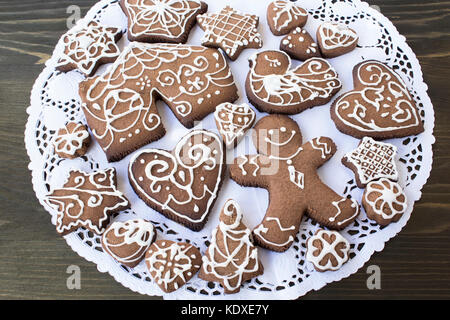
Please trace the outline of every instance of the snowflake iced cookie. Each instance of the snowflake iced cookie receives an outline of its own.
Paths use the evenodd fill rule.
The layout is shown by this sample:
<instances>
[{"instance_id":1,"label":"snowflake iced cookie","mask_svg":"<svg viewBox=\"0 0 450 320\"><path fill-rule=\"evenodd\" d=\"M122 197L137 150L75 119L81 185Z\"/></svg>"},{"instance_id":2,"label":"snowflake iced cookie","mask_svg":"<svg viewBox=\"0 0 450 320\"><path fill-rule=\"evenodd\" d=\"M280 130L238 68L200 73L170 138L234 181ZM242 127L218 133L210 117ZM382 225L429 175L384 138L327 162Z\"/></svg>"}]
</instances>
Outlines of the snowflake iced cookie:
<instances>
[{"instance_id":1,"label":"snowflake iced cookie","mask_svg":"<svg viewBox=\"0 0 450 320\"><path fill-rule=\"evenodd\" d=\"M248 130L253 126L256 116L255 112L249 105L245 104L237 105L229 103L224 103L218 106L217 105L214 115L216 125L224 141L227 148L234 148L239 142Z\"/></svg>"},{"instance_id":2,"label":"snowflake iced cookie","mask_svg":"<svg viewBox=\"0 0 450 320\"><path fill-rule=\"evenodd\" d=\"M87 173L77 170L70 171L67 180L61 188L54 189L44 198L44 202L56 212L56 229L59 234L64 235L71 233L81 227L85 228L97 234L102 234L105 230L112 215L126 209L130 208L129 200L117 189L117 183L116 172L114 168L97 171L91 173Z\"/></svg>"},{"instance_id":3,"label":"snowflake iced cookie","mask_svg":"<svg viewBox=\"0 0 450 320\"><path fill-rule=\"evenodd\" d=\"M340 90L342 85L337 73L333 68L325 59L319 58L312 58L295 68L291 69L291 59L285 52L279 51L269 50L256 53L250 59L250 70L247 77L246 84L246 93L249 100L255 106L262 112L286 114L296 114L306 109L325 104L329 102L336 93Z\"/></svg>"},{"instance_id":4,"label":"snowflake iced cookie","mask_svg":"<svg viewBox=\"0 0 450 320\"><path fill-rule=\"evenodd\" d=\"M320 51L317 44L306 30L297 27L282 39L280 45L280 49L288 54L291 58L300 60L304 61L314 57L321 57Z\"/></svg>"},{"instance_id":5,"label":"snowflake iced cookie","mask_svg":"<svg viewBox=\"0 0 450 320\"><path fill-rule=\"evenodd\" d=\"M244 48L262 48L262 38L257 29L259 22L258 16L244 13L233 9L227 6L218 13L208 13L197 16L197 21L199 25L205 32L202 38L202 45L209 47L221 48L231 60L236 60Z\"/></svg>"},{"instance_id":6,"label":"snowflake iced cookie","mask_svg":"<svg viewBox=\"0 0 450 320\"><path fill-rule=\"evenodd\" d=\"M113 222L105 231L102 235L102 247L104 251L121 264L133 268L143 259L147 250L156 238L156 230L151 222L141 219L136 219L124 222L118 221Z\"/></svg>"},{"instance_id":7,"label":"snowflake iced cookie","mask_svg":"<svg viewBox=\"0 0 450 320\"><path fill-rule=\"evenodd\" d=\"M209 114L215 111L217 105L224 102L234 102L238 97L234 79L225 57L217 49L177 44L151 44L132 42L110 68L102 76L90 78L80 83L80 95L83 103L82 108L92 133L106 154L108 161L117 161L144 145L161 138L166 133L156 106L157 100L163 100L182 124L189 128Z\"/></svg>"},{"instance_id":8,"label":"snowflake iced cookie","mask_svg":"<svg viewBox=\"0 0 450 320\"><path fill-rule=\"evenodd\" d=\"M171 152L159 149L147 149L136 153L130 161L128 173L130 183L136 193L147 205L169 218L195 231L201 230L207 221L209 213L214 204L222 184L226 168L224 148L223 143L217 135L205 130L194 130L182 138Z\"/></svg>"},{"instance_id":9,"label":"snowflake iced cookie","mask_svg":"<svg viewBox=\"0 0 450 320\"><path fill-rule=\"evenodd\" d=\"M67 158L72 159L85 155L91 141L89 133L86 126L80 123L73 122L69 122L62 128L58 130L53 142L55 153L59 156L63 158Z\"/></svg>"},{"instance_id":10,"label":"snowflake iced cookie","mask_svg":"<svg viewBox=\"0 0 450 320\"><path fill-rule=\"evenodd\" d=\"M397 148L391 144L376 141L369 137L365 137L360 142L358 147L354 150L346 154L342 159L343 164L354 172L357 185L359 188L363 188L370 182L382 178L386 178L394 181L398 181L398 173L395 161L395 157L397 152Z\"/></svg>"},{"instance_id":11,"label":"snowflake iced cookie","mask_svg":"<svg viewBox=\"0 0 450 320\"><path fill-rule=\"evenodd\" d=\"M378 180L368 183L363 195L362 204L369 219L374 220L381 226L385 226L392 222L397 222L401 217L407 208L407 198L400 185L397 183L385 178L382 178Z\"/></svg>"},{"instance_id":12,"label":"snowflake iced cookie","mask_svg":"<svg viewBox=\"0 0 450 320\"><path fill-rule=\"evenodd\" d=\"M270 3L267 9L267 21L270 29L273 34L277 36L284 35L288 33L297 27L302 27L306 24L308 17L307 11L290 1L278 0Z\"/></svg>"},{"instance_id":13,"label":"snowflake iced cookie","mask_svg":"<svg viewBox=\"0 0 450 320\"><path fill-rule=\"evenodd\" d=\"M307 240L307 247L306 260L312 263L315 269L320 272L331 271L335 271L341 268L343 264L347 262L349 258L349 254L350 244L339 232L320 229L314 235Z\"/></svg>"},{"instance_id":14,"label":"snowflake iced cookie","mask_svg":"<svg viewBox=\"0 0 450 320\"><path fill-rule=\"evenodd\" d=\"M145 261L149 272L152 278L155 282L164 292L169 293L178 289L187 283L198 271L202 262L200 250L191 244L171 241L169 240L157 240L149 248L145 256Z\"/></svg>"},{"instance_id":15,"label":"snowflake iced cookie","mask_svg":"<svg viewBox=\"0 0 450 320\"><path fill-rule=\"evenodd\" d=\"M386 64L373 60L361 62L354 67L353 72L354 89L340 96L334 101L330 110L332 118L338 130L353 137L360 138L367 136L377 139L399 138L422 133L424 129L417 107L403 80Z\"/></svg>"},{"instance_id":16,"label":"snowflake iced cookie","mask_svg":"<svg viewBox=\"0 0 450 320\"><path fill-rule=\"evenodd\" d=\"M211 243L202 259L203 263L199 275L200 278L207 281L219 282L228 294L239 292L241 286L244 282L253 278L263 273L263 267L258 258L258 253L257 248L253 245L251 237L251 231L242 223L242 211L236 201L229 199L226 202L221 212L219 226L212 232Z\"/></svg>"},{"instance_id":17,"label":"snowflake iced cookie","mask_svg":"<svg viewBox=\"0 0 450 320\"><path fill-rule=\"evenodd\" d=\"M149 42L185 43L191 30L195 23L197 15L207 12L208 5L200 0L121 0L120 4L128 19L128 37L129 41Z\"/></svg>"},{"instance_id":18,"label":"snowflake iced cookie","mask_svg":"<svg viewBox=\"0 0 450 320\"><path fill-rule=\"evenodd\" d=\"M351 224L358 215L360 210L359 205L355 200L342 197L322 182L316 170L329 160L336 151L336 146L330 138L324 137L315 138L302 145L302 135L296 122L285 115L270 115L259 120L254 128L253 143L259 153L255 155L239 156L230 167L230 175L232 179L242 186L258 187L267 189L269 194L269 205L263 220L253 231L254 240L257 245L275 251L282 252L287 250L292 244L297 234L304 214L322 225L332 229L340 230Z\"/></svg>"},{"instance_id":19,"label":"snowflake iced cookie","mask_svg":"<svg viewBox=\"0 0 450 320\"><path fill-rule=\"evenodd\" d=\"M342 24L331 22L326 22L321 24L317 31L317 40L323 57L329 58L333 58L350 52L354 50L358 43L359 38L356 32L352 29Z\"/></svg>"},{"instance_id":20,"label":"snowflake iced cookie","mask_svg":"<svg viewBox=\"0 0 450 320\"><path fill-rule=\"evenodd\" d=\"M64 49L56 65L56 69L63 72L66 72L77 69L87 77L92 76L101 64L114 62L121 52L116 44L120 39L122 35L122 31L118 28L102 26L93 21L89 23L86 27L76 27L65 34L62 38Z\"/></svg>"}]
</instances>

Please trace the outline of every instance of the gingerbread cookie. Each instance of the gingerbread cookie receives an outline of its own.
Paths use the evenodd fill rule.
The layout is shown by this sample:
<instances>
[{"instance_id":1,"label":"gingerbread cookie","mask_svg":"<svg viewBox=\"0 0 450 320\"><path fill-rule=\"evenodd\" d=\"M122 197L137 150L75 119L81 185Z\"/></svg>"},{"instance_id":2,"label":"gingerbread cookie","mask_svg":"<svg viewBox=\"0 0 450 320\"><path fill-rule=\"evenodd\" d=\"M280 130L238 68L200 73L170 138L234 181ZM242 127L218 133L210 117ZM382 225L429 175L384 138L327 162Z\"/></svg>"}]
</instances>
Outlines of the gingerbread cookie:
<instances>
[{"instance_id":1,"label":"gingerbread cookie","mask_svg":"<svg viewBox=\"0 0 450 320\"><path fill-rule=\"evenodd\" d=\"M297 27L282 39L280 45L280 49L288 54L291 58L300 60L304 61L314 57L320 57L321 55L318 46L314 41L310 34L305 30Z\"/></svg>"},{"instance_id":2,"label":"gingerbread cookie","mask_svg":"<svg viewBox=\"0 0 450 320\"><path fill-rule=\"evenodd\" d=\"M242 223L242 212L238 204L234 200L228 199L221 212L219 225L212 233L211 243L202 259L203 263L199 274L199 278L209 281L219 282L223 286L225 293L231 294L239 292L242 283L255 277L263 273L263 267L258 258L258 252L251 239L251 231Z\"/></svg>"},{"instance_id":3,"label":"gingerbread cookie","mask_svg":"<svg viewBox=\"0 0 450 320\"><path fill-rule=\"evenodd\" d=\"M93 75L99 66L106 63L114 62L121 52L116 44L120 39L122 35L122 31L118 28L111 27L107 27L100 25L96 22L92 21L85 27L76 27L65 34L62 38L64 49L56 65L56 69L63 72L68 72L76 69L88 77Z\"/></svg>"},{"instance_id":4,"label":"gingerbread cookie","mask_svg":"<svg viewBox=\"0 0 450 320\"><path fill-rule=\"evenodd\" d=\"M209 47L221 48L231 60L236 60L244 48L262 48L262 38L257 29L259 22L258 16L244 13L233 9L227 6L218 13L214 14L209 13L197 16L198 23L205 32L202 38L202 45Z\"/></svg>"},{"instance_id":5,"label":"gingerbread cookie","mask_svg":"<svg viewBox=\"0 0 450 320\"><path fill-rule=\"evenodd\" d=\"M339 232L320 229L314 235L307 240L307 247L306 260L312 263L315 269L320 272L331 271L335 271L341 268L343 264L347 262L349 258L349 254L350 244Z\"/></svg>"},{"instance_id":6,"label":"gingerbread cookie","mask_svg":"<svg viewBox=\"0 0 450 320\"><path fill-rule=\"evenodd\" d=\"M418 111L414 101L402 79L388 66L378 61L371 60L359 63L353 68L354 89L337 98L334 102L331 109L331 116L339 131L357 138L368 136L378 139L398 138L418 134L425 131Z\"/></svg>"},{"instance_id":7,"label":"gingerbread cookie","mask_svg":"<svg viewBox=\"0 0 450 320\"><path fill-rule=\"evenodd\" d=\"M354 172L357 185L359 188L363 188L370 182L382 178L390 179L396 181L398 178L398 172L396 167L395 158L397 152L397 148L394 145L386 143L378 142L369 137L366 137L361 140L357 149L346 154L342 159L342 163Z\"/></svg>"},{"instance_id":8,"label":"gingerbread cookie","mask_svg":"<svg viewBox=\"0 0 450 320\"><path fill-rule=\"evenodd\" d=\"M278 0L270 3L267 9L267 22L272 33L277 36L284 35L288 33L297 27L302 27L306 24L308 17L307 11L290 1Z\"/></svg>"},{"instance_id":9,"label":"gingerbread cookie","mask_svg":"<svg viewBox=\"0 0 450 320\"><path fill-rule=\"evenodd\" d=\"M143 259L147 250L156 238L156 230L151 222L141 219L137 219L124 222L116 221L111 224L102 235L102 247L104 251L121 264L133 268Z\"/></svg>"},{"instance_id":10,"label":"gingerbread cookie","mask_svg":"<svg viewBox=\"0 0 450 320\"><path fill-rule=\"evenodd\" d=\"M64 235L71 233L81 227L85 228L97 234L102 234L105 230L110 220L110 216L131 207L127 199L117 188L116 170L113 167L104 171L96 171L89 174L78 170L74 170L70 171L67 179L62 188L57 188L52 191L45 197L44 202L56 211L56 229L59 234Z\"/></svg>"},{"instance_id":11,"label":"gingerbread cookie","mask_svg":"<svg viewBox=\"0 0 450 320\"><path fill-rule=\"evenodd\" d=\"M328 62L321 58L312 58L296 68L291 69L291 59L287 54L281 51L268 50L257 53L250 58L250 71L247 77L246 84L246 91L249 101L258 108L262 112L286 114L295 114L312 107L328 103L331 99L340 89L342 85L336 72Z\"/></svg>"},{"instance_id":12,"label":"gingerbread cookie","mask_svg":"<svg viewBox=\"0 0 450 320\"><path fill-rule=\"evenodd\" d=\"M315 138L302 146L302 135L296 122L286 116L280 115L271 115L263 118L256 123L254 130L254 145L260 154L237 157L230 167L230 175L239 185L266 188L269 193L269 206L263 220L253 231L254 239L256 244L274 251L283 252L291 246L298 231L304 213L325 227L340 230L349 225L359 215L359 205L355 200L346 198L339 195L322 182L317 172L318 168L331 158L336 151L336 146L330 138L322 137Z\"/></svg>"},{"instance_id":13,"label":"gingerbread cookie","mask_svg":"<svg viewBox=\"0 0 450 320\"><path fill-rule=\"evenodd\" d=\"M150 247L145 256L145 261L151 276L155 282L164 292L169 293L178 289L187 283L198 271L201 266L201 252L194 246L187 243L179 243L168 240L156 240Z\"/></svg>"},{"instance_id":14,"label":"gingerbread cookie","mask_svg":"<svg viewBox=\"0 0 450 320\"><path fill-rule=\"evenodd\" d=\"M378 180L368 183L363 195L362 204L369 219L374 220L381 226L385 226L392 222L397 222L407 209L407 199L405 194L399 184L385 178L382 178Z\"/></svg>"},{"instance_id":15,"label":"gingerbread cookie","mask_svg":"<svg viewBox=\"0 0 450 320\"><path fill-rule=\"evenodd\" d=\"M86 126L81 123L71 122L66 124L64 128L59 129L57 132L57 136L54 138L53 143L55 149L55 153L59 156L63 158L67 158L72 159L85 155L91 141L89 133Z\"/></svg>"},{"instance_id":16,"label":"gingerbread cookie","mask_svg":"<svg viewBox=\"0 0 450 320\"><path fill-rule=\"evenodd\" d=\"M227 148L234 148L239 142L248 130L253 126L256 116L255 112L249 105L245 104L237 105L229 103L224 103L218 106L217 105L214 115L216 125L224 141Z\"/></svg>"},{"instance_id":17,"label":"gingerbread cookie","mask_svg":"<svg viewBox=\"0 0 450 320\"><path fill-rule=\"evenodd\" d=\"M195 24L197 15L207 12L207 4L199 0L121 0L120 4L128 19L128 38L130 41L151 42L186 43L191 29Z\"/></svg>"},{"instance_id":18,"label":"gingerbread cookie","mask_svg":"<svg viewBox=\"0 0 450 320\"><path fill-rule=\"evenodd\" d=\"M353 29L349 28L345 25L333 22L326 22L321 24L317 31L317 41L319 45L322 55L327 58L333 58L350 52L354 50L358 43L359 38L357 34Z\"/></svg>"},{"instance_id":19,"label":"gingerbread cookie","mask_svg":"<svg viewBox=\"0 0 450 320\"><path fill-rule=\"evenodd\" d=\"M204 130L194 130L182 138L172 152L158 149L148 149L136 153L130 161L128 174L130 182L137 195L149 206L169 218L195 231L202 229L207 220L209 212L213 206L222 183L226 167L223 143L217 135Z\"/></svg>"},{"instance_id":20,"label":"gingerbread cookie","mask_svg":"<svg viewBox=\"0 0 450 320\"><path fill-rule=\"evenodd\" d=\"M92 133L106 154L108 161L118 161L138 148L162 137L166 133L156 106L156 100L162 99L169 107L181 123L189 128L209 114L215 111L217 105L224 102L233 102L238 98L236 85L225 57L218 50L197 46L166 44L148 44L132 42L103 76L91 78L81 82L79 91L83 102L83 110Z\"/></svg>"}]
</instances>

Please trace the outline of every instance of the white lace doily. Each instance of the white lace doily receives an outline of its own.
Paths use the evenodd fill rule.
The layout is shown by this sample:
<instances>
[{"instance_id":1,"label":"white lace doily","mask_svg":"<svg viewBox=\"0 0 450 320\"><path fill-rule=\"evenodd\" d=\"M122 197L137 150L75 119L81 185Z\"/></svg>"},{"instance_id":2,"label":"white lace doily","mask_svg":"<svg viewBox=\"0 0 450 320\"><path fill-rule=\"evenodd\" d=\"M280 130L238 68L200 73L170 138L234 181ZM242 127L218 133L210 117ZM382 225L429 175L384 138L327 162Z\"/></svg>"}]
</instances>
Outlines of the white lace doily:
<instances>
[{"instance_id":1,"label":"white lace doily","mask_svg":"<svg viewBox=\"0 0 450 320\"><path fill-rule=\"evenodd\" d=\"M337 1L333 0L302 0L297 3L309 11L310 17L305 29L314 35L321 21L330 20L345 23L358 32L360 38L358 47L355 51L329 61L338 72L343 82L342 92L353 89L352 69L360 60L375 59L385 62L396 70L406 82L415 99L425 125L425 132L417 136L387 141L398 147L398 163L400 170L400 183L404 186L409 202L407 211L398 223L394 223L382 229L367 219L364 210L356 221L341 233L351 244L350 260L337 272L318 273L305 259L305 241L319 226L305 217L295 242L286 253L276 253L259 248L260 257L265 270L264 274L244 284L239 294L225 295L220 285L203 281L196 276L183 287L171 294L164 294L150 278L143 262L132 269L120 265L102 251L99 236L81 229L65 237L72 249L86 259L95 263L100 271L110 273L116 280L132 290L149 295L161 295L169 299L294 299L312 290L318 290L328 283L347 277L361 268L374 252L382 250L386 241L395 236L406 224L431 170L434 118L434 111L423 80L420 66L416 57L392 23L381 14L358 0ZM29 117L25 134L26 147L30 158L29 168L32 172L32 181L35 192L41 204L51 213L54 224L55 212L42 201L51 188L60 187L70 168L77 168L87 171L115 167L118 173L118 186L132 203L132 208L118 215L115 219L126 220L137 216L151 220L158 229L158 238L191 242L205 252L211 232L217 226L220 209L229 197L239 202L244 212L244 221L250 229L254 227L263 219L268 202L267 192L262 189L244 188L227 178L205 228L199 232L193 232L165 218L145 205L135 194L128 182L126 169L131 155L117 163L108 163L99 145L94 141L86 156L72 160L60 159L54 152L51 140L56 130L68 121L78 120L85 123L78 93L78 84L84 77L78 72L61 73L55 70L55 64L62 51L61 46L57 45L52 57L35 83L31 95L31 105L27 110ZM316 136L330 136L338 146L338 152L319 171L321 178L338 192L361 200L363 190L356 188L353 173L340 163L342 156L356 147L359 141L338 131L330 117L330 104L310 109L292 117L299 123L305 142ZM266 21L266 10L269 0L234 0L218 1L208 0L209 12L219 11L227 2L235 9L259 15L260 19L259 29L263 36L265 49L278 49L281 37L272 36ZM109 26L126 27L126 19L120 8L117 0L104 0L97 3L79 23L86 23L93 20ZM164 138L151 144L155 148L172 149L181 136L188 132L161 101L158 105L167 133ZM247 102L244 90L244 83L248 70L248 57L256 51L247 48L235 62L229 62L240 91L240 102ZM203 32L195 25L190 35L188 44L199 44ZM253 145L242 143L230 157L255 151ZM212 113L201 124L204 128L217 132ZM125 35L119 44L122 49L128 44ZM102 66L97 73L103 73L108 66ZM257 113L257 119L265 115Z\"/></svg>"}]
</instances>

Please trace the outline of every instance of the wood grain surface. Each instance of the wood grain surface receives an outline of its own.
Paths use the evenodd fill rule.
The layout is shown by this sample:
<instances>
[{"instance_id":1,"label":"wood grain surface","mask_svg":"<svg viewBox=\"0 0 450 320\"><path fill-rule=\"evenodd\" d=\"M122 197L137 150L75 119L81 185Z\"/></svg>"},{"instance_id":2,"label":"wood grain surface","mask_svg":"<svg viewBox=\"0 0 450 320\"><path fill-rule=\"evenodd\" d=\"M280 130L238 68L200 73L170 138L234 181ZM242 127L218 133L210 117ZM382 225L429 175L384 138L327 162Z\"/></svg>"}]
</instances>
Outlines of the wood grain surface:
<instances>
[{"instance_id":1,"label":"wood grain surface","mask_svg":"<svg viewBox=\"0 0 450 320\"><path fill-rule=\"evenodd\" d=\"M57 235L46 211L39 205L32 188L27 156L24 145L24 129L27 118L26 110L32 85L49 57L60 36L66 31L67 7L73 4L80 6L84 14L95 1L48 1L40 0L0 1L0 239L0 299L105 299L116 298L149 299L122 286L108 275L98 272L95 265L81 258L68 247L64 240ZM421 201L416 204L412 216L405 229L396 237L387 243L383 252L374 254L366 265L355 274L337 283L331 284L319 291L307 294L304 299L431 299L450 298L450 155L450 101L449 97L450 61L450 1L388 0L371 0L370 4L379 6L381 10L396 26L401 34L405 35L410 45L419 58L436 114L434 161L431 177L424 188ZM369 265L378 265L381 269L381 290L368 290L366 286L367 275L366 270ZM67 270L68 265L78 265L81 269L81 290L70 290L66 288Z\"/></svg>"}]
</instances>

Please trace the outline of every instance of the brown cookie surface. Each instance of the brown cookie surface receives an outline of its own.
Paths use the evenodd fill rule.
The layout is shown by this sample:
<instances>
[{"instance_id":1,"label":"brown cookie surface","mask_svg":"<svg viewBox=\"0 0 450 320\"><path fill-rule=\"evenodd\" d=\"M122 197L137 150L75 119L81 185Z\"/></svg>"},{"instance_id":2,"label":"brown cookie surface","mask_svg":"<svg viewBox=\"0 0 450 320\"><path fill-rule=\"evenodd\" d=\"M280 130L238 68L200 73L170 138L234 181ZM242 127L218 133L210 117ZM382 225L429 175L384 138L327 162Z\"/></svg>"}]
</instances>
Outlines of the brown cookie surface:
<instances>
[{"instance_id":1,"label":"brown cookie surface","mask_svg":"<svg viewBox=\"0 0 450 320\"><path fill-rule=\"evenodd\" d=\"M81 123L70 122L65 125L65 127L58 130L56 136L53 141L54 148L56 154L63 158L67 158L72 159L85 155L91 141L89 133L86 126Z\"/></svg>"},{"instance_id":2,"label":"brown cookie surface","mask_svg":"<svg viewBox=\"0 0 450 320\"><path fill-rule=\"evenodd\" d=\"M197 17L197 21L199 25L205 32L202 38L202 45L209 47L221 48L231 60L236 60L244 48L262 48L262 38L257 29L259 22L258 16L244 13L227 6L218 13L206 13Z\"/></svg>"},{"instance_id":3,"label":"brown cookie surface","mask_svg":"<svg viewBox=\"0 0 450 320\"><path fill-rule=\"evenodd\" d=\"M336 146L330 138L322 137L314 138L309 142L302 145L302 135L296 122L286 116L280 115L269 115L258 121L254 128L254 144L259 153L255 155L239 156L230 167L230 177L239 184L245 186L258 187L267 189L269 193L269 206L262 222L253 230L254 240L256 244L274 251L282 252L287 250L293 243L304 214L326 227L338 230L342 229L351 223L359 215L359 205L355 200L346 198L339 195L321 181L317 169L331 158L336 151Z\"/></svg>"},{"instance_id":4,"label":"brown cookie surface","mask_svg":"<svg viewBox=\"0 0 450 320\"><path fill-rule=\"evenodd\" d=\"M339 232L320 229L314 235L307 240L307 247L306 260L312 263L316 270L322 272L339 270L343 264L347 262L349 258L349 254L350 244Z\"/></svg>"},{"instance_id":5,"label":"brown cookie surface","mask_svg":"<svg viewBox=\"0 0 450 320\"><path fill-rule=\"evenodd\" d=\"M378 139L398 138L418 134L425 131L416 105L403 80L387 65L375 60L368 60L358 64L353 68L354 89L340 96L334 101L330 110L332 119L339 131L357 138L362 138L366 136Z\"/></svg>"},{"instance_id":6,"label":"brown cookie surface","mask_svg":"<svg viewBox=\"0 0 450 320\"><path fill-rule=\"evenodd\" d=\"M197 15L207 12L207 4L199 0L121 0L120 4L128 19L128 37L129 41L152 42L185 43L191 30L195 23Z\"/></svg>"},{"instance_id":7,"label":"brown cookie surface","mask_svg":"<svg viewBox=\"0 0 450 320\"><path fill-rule=\"evenodd\" d=\"M333 58L350 52L354 50L358 43L359 38L357 34L353 29L349 28L345 25L337 23L331 22L326 22L321 24L317 31L317 41L319 45L322 55L327 58Z\"/></svg>"},{"instance_id":8,"label":"brown cookie surface","mask_svg":"<svg viewBox=\"0 0 450 320\"><path fill-rule=\"evenodd\" d=\"M267 9L267 22L272 33L277 36L284 35L288 33L297 27L302 27L306 24L308 17L306 10L296 5L291 1L277 0L270 3Z\"/></svg>"},{"instance_id":9,"label":"brown cookie surface","mask_svg":"<svg viewBox=\"0 0 450 320\"><path fill-rule=\"evenodd\" d=\"M304 61L314 57L321 57L320 51L317 44L306 30L297 27L282 39L280 45L280 49L288 54L291 58L300 60Z\"/></svg>"},{"instance_id":10,"label":"brown cookie surface","mask_svg":"<svg viewBox=\"0 0 450 320\"><path fill-rule=\"evenodd\" d=\"M169 293L178 289L187 283L198 271L201 266L201 252L194 246L187 243L176 242L168 240L157 240L149 248L145 256L145 261L151 276L156 283L164 292Z\"/></svg>"},{"instance_id":11,"label":"brown cookie surface","mask_svg":"<svg viewBox=\"0 0 450 320\"><path fill-rule=\"evenodd\" d=\"M166 133L156 106L156 100L163 100L182 124L189 128L209 114L215 111L217 105L224 102L233 102L238 98L233 76L225 58L218 50L199 46L167 44L149 44L134 42L129 45L113 65L102 76L87 79L80 84L80 95L83 102L83 111L94 136L106 154L108 161L117 161L144 145L159 139Z\"/></svg>"},{"instance_id":12,"label":"brown cookie surface","mask_svg":"<svg viewBox=\"0 0 450 320\"><path fill-rule=\"evenodd\" d=\"M255 111L247 104L236 105L229 103L224 103L218 106L217 105L214 115L216 125L224 141L227 148L234 148L239 142L245 134L254 124L256 116Z\"/></svg>"},{"instance_id":13,"label":"brown cookie surface","mask_svg":"<svg viewBox=\"0 0 450 320\"><path fill-rule=\"evenodd\" d=\"M365 137L360 142L359 146L354 150L346 154L342 159L342 163L354 172L357 186L360 188L364 188L369 182L382 178L390 179L396 181L398 178L398 173L395 160L397 149L394 145L376 141L369 137Z\"/></svg>"},{"instance_id":14,"label":"brown cookie surface","mask_svg":"<svg viewBox=\"0 0 450 320\"><path fill-rule=\"evenodd\" d=\"M368 183L363 195L362 204L369 219L374 220L381 226L385 226L392 222L397 222L403 215L407 208L407 198L400 185L397 183L385 178L382 178L378 180Z\"/></svg>"},{"instance_id":15,"label":"brown cookie surface","mask_svg":"<svg viewBox=\"0 0 450 320\"><path fill-rule=\"evenodd\" d=\"M77 69L87 77L92 76L100 65L107 63L114 62L121 52L116 44L120 39L122 35L122 31L118 28L103 26L92 20L86 27L76 27L65 34L62 38L64 49L56 65L56 69L63 72L68 72Z\"/></svg>"},{"instance_id":16,"label":"brown cookie surface","mask_svg":"<svg viewBox=\"0 0 450 320\"><path fill-rule=\"evenodd\" d=\"M312 107L328 103L335 94L340 90L342 85L337 73L327 61L321 58L312 58L295 68L291 69L291 59L285 52L279 51L270 50L257 53L250 58L250 70L247 77L246 84L246 90L247 96L251 103L257 107L262 112L286 114L295 114Z\"/></svg>"},{"instance_id":17,"label":"brown cookie surface","mask_svg":"<svg viewBox=\"0 0 450 320\"><path fill-rule=\"evenodd\" d=\"M253 278L263 273L263 267L258 258L258 252L251 239L251 232L242 222L242 212L236 201L229 199L225 204L221 212L219 225L212 233L211 243L202 259L203 263L199 275L200 278L208 281L219 282L223 287L226 293L230 294L239 292L241 286L244 282Z\"/></svg>"},{"instance_id":18,"label":"brown cookie surface","mask_svg":"<svg viewBox=\"0 0 450 320\"><path fill-rule=\"evenodd\" d=\"M124 222L118 221L113 222L105 231L102 235L102 247L104 251L121 264L133 268L143 259L147 250L156 238L156 230L151 222L141 219L136 219Z\"/></svg>"},{"instance_id":19,"label":"brown cookie surface","mask_svg":"<svg viewBox=\"0 0 450 320\"><path fill-rule=\"evenodd\" d=\"M56 229L59 234L64 235L71 233L81 227L85 228L97 234L101 234L104 232L112 214L117 213L123 210L130 208L129 202L123 194L117 188L117 183L116 172L114 168L110 168L103 171L95 171L91 173L87 173L77 170L70 171L67 179L63 187L54 189L45 197L44 202L56 211Z\"/></svg>"},{"instance_id":20,"label":"brown cookie surface","mask_svg":"<svg viewBox=\"0 0 450 320\"><path fill-rule=\"evenodd\" d=\"M161 213L168 218L177 222L195 231L202 229L207 220L210 211L216 199L222 184L226 167L223 143L216 134L203 130L194 130L182 138L171 152L159 149L148 149L136 153L130 161L128 173L129 180L135 192L148 206Z\"/></svg>"}]
</instances>

